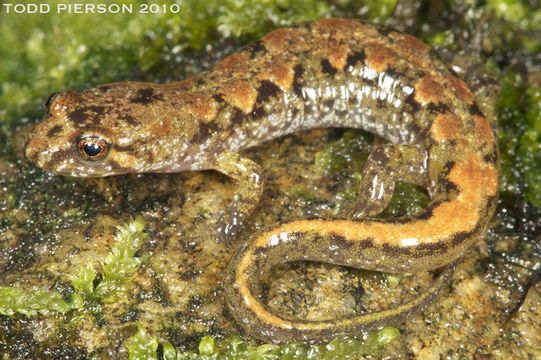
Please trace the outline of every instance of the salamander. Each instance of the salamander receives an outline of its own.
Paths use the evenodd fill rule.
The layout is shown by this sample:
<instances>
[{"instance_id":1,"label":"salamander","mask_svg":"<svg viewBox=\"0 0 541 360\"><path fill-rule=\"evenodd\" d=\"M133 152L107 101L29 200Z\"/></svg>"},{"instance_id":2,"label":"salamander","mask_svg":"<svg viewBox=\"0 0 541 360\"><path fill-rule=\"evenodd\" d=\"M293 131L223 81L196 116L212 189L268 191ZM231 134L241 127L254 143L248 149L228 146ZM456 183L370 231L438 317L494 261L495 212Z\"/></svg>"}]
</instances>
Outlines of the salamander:
<instances>
[{"instance_id":1,"label":"salamander","mask_svg":"<svg viewBox=\"0 0 541 360\"><path fill-rule=\"evenodd\" d=\"M357 204L348 218L312 218L286 221L254 236L240 248L229 265L226 295L232 314L248 333L266 341L320 341L389 323L403 321L430 302L452 275L454 262L464 254L484 232L497 203L499 180L499 154L493 126L495 120L490 108L476 98L466 83L428 46L414 37L385 27L343 19L324 19L274 31L225 59L213 68L185 80L167 84L132 82L111 83L78 93L68 90L53 94L46 103L47 115L28 137L25 156L45 170L66 176L85 177L147 172L168 173L190 170L216 169L238 181L238 190L223 216L217 231L219 239L231 240L240 232L247 217L256 207L262 193L265 175L259 166L241 154L241 150L296 131L315 128L336 127L364 129L386 139L388 143L374 147L363 170ZM417 272L445 268L431 287L414 300L393 309L330 321L308 321L282 318L267 310L261 300L260 276L278 264L298 260L316 261L384 272ZM397 180L425 186L431 199L426 209L412 216L382 219L374 217L388 205Z\"/></svg>"}]
</instances>

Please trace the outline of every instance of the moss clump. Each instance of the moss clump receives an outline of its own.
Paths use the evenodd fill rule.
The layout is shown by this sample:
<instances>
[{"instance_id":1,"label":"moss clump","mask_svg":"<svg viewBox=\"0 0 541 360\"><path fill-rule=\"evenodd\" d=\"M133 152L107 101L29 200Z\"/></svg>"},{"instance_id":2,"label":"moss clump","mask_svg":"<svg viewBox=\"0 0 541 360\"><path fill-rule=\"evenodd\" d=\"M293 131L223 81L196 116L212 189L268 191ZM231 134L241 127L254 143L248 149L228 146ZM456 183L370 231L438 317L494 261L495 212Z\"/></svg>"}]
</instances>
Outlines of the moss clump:
<instances>
[{"instance_id":1,"label":"moss clump","mask_svg":"<svg viewBox=\"0 0 541 360\"><path fill-rule=\"evenodd\" d=\"M142 258L134 256L148 236L149 235L143 232L145 225L144 220L139 216L135 220L123 226L118 226L115 236L115 244L102 263L102 272L101 281L95 286L96 272L92 260L81 266L79 273L75 276L71 276L71 280L76 292L86 299L97 299L103 302L113 302L120 296L127 292L127 286L134 276L141 264Z\"/></svg>"},{"instance_id":2,"label":"moss clump","mask_svg":"<svg viewBox=\"0 0 541 360\"><path fill-rule=\"evenodd\" d=\"M61 294L57 292L37 291L26 291L18 287L0 287L0 314L9 316L13 316L17 313L30 317L36 316L38 313L44 316L48 316L56 312L64 314L74 309L81 309L83 305L83 299L77 294L72 294L70 301L66 301Z\"/></svg>"},{"instance_id":3,"label":"moss clump","mask_svg":"<svg viewBox=\"0 0 541 360\"><path fill-rule=\"evenodd\" d=\"M256 1L250 0L226 0L221 4L223 10L217 19L218 29L222 34L227 36L232 35L236 37L248 34L264 34L274 29L278 23L278 18L280 26L285 26L329 16L331 15L329 4L323 1L309 0L298 0L293 2L285 0L260 0ZM283 15L287 12L287 16Z\"/></svg>"},{"instance_id":4,"label":"moss clump","mask_svg":"<svg viewBox=\"0 0 541 360\"><path fill-rule=\"evenodd\" d=\"M427 206L430 200L430 199L422 187L404 182L397 182L390 202L386 209L379 215L384 218L391 217L397 217L407 215L413 215L419 212Z\"/></svg>"},{"instance_id":5,"label":"moss clump","mask_svg":"<svg viewBox=\"0 0 541 360\"><path fill-rule=\"evenodd\" d=\"M533 35L541 29L541 9L538 1L512 0L488 0L486 6L486 11L491 12L495 16L498 21L496 26L501 28L500 33L505 36L498 41L504 41L510 44L515 49L527 50L534 53L541 51L541 37Z\"/></svg>"},{"instance_id":6,"label":"moss clump","mask_svg":"<svg viewBox=\"0 0 541 360\"><path fill-rule=\"evenodd\" d=\"M102 264L103 273L100 282L95 286L96 272L92 261L88 262L80 268L79 274L70 277L76 293L71 295L71 301L66 301L61 293L42 291L26 291L18 287L0 287L0 314L12 316L18 313L30 317L39 314L48 316L55 312L64 314L71 310L80 310L84 308L84 301L99 302L113 302L120 296L126 293L128 284L133 278L141 263L141 258L134 256L148 235L143 232L145 225L143 218L139 217L125 226L118 226L114 245Z\"/></svg>"},{"instance_id":7,"label":"moss clump","mask_svg":"<svg viewBox=\"0 0 541 360\"><path fill-rule=\"evenodd\" d=\"M537 208L541 208L541 86L525 86L521 84L521 80L519 75L509 70L503 75L503 86L498 105L500 123L503 129L500 135L500 150L502 161L502 190L510 193L519 198L524 198Z\"/></svg>"},{"instance_id":8,"label":"moss clump","mask_svg":"<svg viewBox=\"0 0 541 360\"><path fill-rule=\"evenodd\" d=\"M139 328L136 334L129 339L126 346L129 356L129 360L154 360L158 358L156 353L158 346L157 338L155 337L152 338L148 336L143 328Z\"/></svg>"},{"instance_id":9,"label":"moss clump","mask_svg":"<svg viewBox=\"0 0 541 360\"><path fill-rule=\"evenodd\" d=\"M315 170L320 173L326 176L330 176L341 173L343 170L348 169L354 173L360 174L369 154L371 135L361 131L355 130L346 130L341 138L327 145L315 155Z\"/></svg>"},{"instance_id":10,"label":"moss clump","mask_svg":"<svg viewBox=\"0 0 541 360\"><path fill-rule=\"evenodd\" d=\"M214 339L210 336L207 335L202 338L198 346L200 355L210 355L214 354L215 350L215 346Z\"/></svg>"},{"instance_id":11,"label":"moss clump","mask_svg":"<svg viewBox=\"0 0 541 360\"><path fill-rule=\"evenodd\" d=\"M263 360L318 359L316 360L340 359L364 355L370 355L377 356L384 347L400 335L397 328L387 327L379 331L370 332L363 339L347 339L333 340L329 344L306 346L294 343L281 346L269 344L254 346L243 341L237 337L233 337L226 341L215 342L211 336L204 336L199 343L198 352L177 352L172 345L166 342L162 347L165 360L217 360L221 359L234 360L240 359ZM127 346L131 359L142 359L140 353L154 360L157 346L154 338L149 338L143 329L139 329L138 333L130 339Z\"/></svg>"}]
</instances>

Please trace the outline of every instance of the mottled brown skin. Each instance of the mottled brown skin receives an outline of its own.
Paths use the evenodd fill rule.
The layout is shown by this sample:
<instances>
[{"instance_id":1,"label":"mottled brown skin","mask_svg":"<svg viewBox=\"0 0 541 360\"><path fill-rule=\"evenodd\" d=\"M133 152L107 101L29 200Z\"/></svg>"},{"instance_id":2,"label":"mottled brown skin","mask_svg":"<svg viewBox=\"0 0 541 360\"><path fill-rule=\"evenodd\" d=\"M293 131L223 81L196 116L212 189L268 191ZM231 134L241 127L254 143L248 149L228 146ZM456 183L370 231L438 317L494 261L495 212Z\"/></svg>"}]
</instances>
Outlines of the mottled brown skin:
<instances>
[{"instance_id":1,"label":"mottled brown skin","mask_svg":"<svg viewBox=\"0 0 541 360\"><path fill-rule=\"evenodd\" d=\"M184 81L163 85L130 82L111 84L78 93L67 90L53 96L48 103L48 116L27 139L26 156L45 170L68 176L105 176L133 172L174 172L186 170L216 169L238 180L239 190L223 217L217 236L227 240L233 238L259 201L263 184L263 173L257 164L239 154L240 150L295 131L318 127L349 127L366 129L390 141L374 149L365 166L357 205L350 219L308 219L288 221L256 236L239 251L231 263L228 277L227 298L233 315L250 334L268 341L320 341L389 323L403 321L433 300L454 271L452 263L466 252L485 230L494 210L498 194L499 156L492 126L494 113L486 103L478 103L468 87L428 46L411 36L383 27L341 19L325 19L273 32L228 58L211 70ZM294 260L318 261L386 272L413 272L431 270L447 266L431 288L412 301L390 310L330 321L304 321L283 319L269 312L260 301L260 276L275 265ZM390 219L370 219L386 207L398 180L424 185L432 198L428 207L416 215Z\"/></svg>"}]
</instances>

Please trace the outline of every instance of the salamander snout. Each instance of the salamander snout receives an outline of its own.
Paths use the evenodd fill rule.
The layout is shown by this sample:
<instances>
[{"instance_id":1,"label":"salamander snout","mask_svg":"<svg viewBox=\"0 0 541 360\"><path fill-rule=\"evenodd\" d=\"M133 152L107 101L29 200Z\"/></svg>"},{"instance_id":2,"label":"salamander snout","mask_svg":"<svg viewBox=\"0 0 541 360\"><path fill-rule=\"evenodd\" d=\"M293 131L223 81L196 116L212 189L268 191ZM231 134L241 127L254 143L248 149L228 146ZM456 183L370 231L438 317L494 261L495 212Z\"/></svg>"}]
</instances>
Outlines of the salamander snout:
<instances>
[{"instance_id":1,"label":"salamander snout","mask_svg":"<svg viewBox=\"0 0 541 360\"><path fill-rule=\"evenodd\" d=\"M31 134L27 137L25 145L24 154L27 159L34 163L39 167L51 172L58 173L62 172L62 168L66 166L68 155L71 151L73 146L69 141L69 139L63 139L53 136L52 132L56 131L60 126L49 128L50 125L42 122L35 127Z\"/></svg>"},{"instance_id":2,"label":"salamander snout","mask_svg":"<svg viewBox=\"0 0 541 360\"><path fill-rule=\"evenodd\" d=\"M36 139L29 135L26 139L24 147L24 154L27 160L31 161L36 163L38 159L38 153L37 149L38 147L36 143Z\"/></svg>"}]
</instances>

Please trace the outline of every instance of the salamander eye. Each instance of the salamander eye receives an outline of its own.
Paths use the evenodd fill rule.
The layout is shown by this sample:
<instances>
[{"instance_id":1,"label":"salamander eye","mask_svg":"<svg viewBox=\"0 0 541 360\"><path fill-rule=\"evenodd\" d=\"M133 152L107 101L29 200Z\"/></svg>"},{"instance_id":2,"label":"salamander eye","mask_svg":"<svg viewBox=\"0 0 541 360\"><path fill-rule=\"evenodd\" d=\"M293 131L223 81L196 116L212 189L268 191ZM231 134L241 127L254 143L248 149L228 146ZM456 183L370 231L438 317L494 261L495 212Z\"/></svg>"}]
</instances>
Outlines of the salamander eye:
<instances>
[{"instance_id":1,"label":"salamander eye","mask_svg":"<svg viewBox=\"0 0 541 360\"><path fill-rule=\"evenodd\" d=\"M90 136L79 139L77 143L77 149L80 156L85 160L95 161L103 159L107 154L110 147L108 143L102 138L98 136Z\"/></svg>"}]
</instances>

